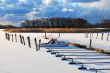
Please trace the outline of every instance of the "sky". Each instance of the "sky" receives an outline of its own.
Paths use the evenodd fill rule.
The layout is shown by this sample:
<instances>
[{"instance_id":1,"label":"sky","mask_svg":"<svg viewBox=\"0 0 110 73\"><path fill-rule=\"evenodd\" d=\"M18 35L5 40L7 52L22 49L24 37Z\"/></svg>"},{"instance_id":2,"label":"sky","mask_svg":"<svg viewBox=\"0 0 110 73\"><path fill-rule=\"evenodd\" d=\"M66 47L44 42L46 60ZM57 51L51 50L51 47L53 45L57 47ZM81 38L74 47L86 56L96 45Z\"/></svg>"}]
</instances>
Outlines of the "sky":
<instances>
[{"instance_id":1,"label":"sky","mask_svg":"<svg viewBox=\"0 0 110 73\"><path fill-rule=\"evenodd\" d=\"M86 19L91 23L95 23L99 22L103 19L110 19L110 0L0 0L0 23L9 23L14 25L19 26L22 21L27 20L27 19L32 20L36 18L52 17L56 17L71 18L82 18Z\"/></svg>"}]
</instances>

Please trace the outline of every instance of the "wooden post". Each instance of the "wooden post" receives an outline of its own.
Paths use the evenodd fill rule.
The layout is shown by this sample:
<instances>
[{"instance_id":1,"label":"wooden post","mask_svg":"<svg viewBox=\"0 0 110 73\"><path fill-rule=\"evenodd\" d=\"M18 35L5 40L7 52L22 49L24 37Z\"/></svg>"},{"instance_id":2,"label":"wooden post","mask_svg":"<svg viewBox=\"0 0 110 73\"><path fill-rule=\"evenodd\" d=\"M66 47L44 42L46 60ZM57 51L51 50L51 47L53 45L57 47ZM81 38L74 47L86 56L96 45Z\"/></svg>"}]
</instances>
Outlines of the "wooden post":
<instances>
[{"instance_id":1,"label":"wooden post","mask_svg":"<svg viewBox=\"0 0 110 73\"><path fill-rule=\"evenodd\" d=\"M22 36L20 35L19 34L21 44L23 44L22 40Z\"/></svg>"},{"instance_id":2,"label":"wooden post","mask_svg":"<svg viewBox=\"0 0 110 73\"><path fill-rule=\"evenodd\" d=\"M52 37L52 32L51 35Z\"/></svg>"},{"instance_id":3,"label":"wooden post","mask_svg":"<svg viewBox=\"0 0 110 73\"><path fill-rule=\"evenodd\" d=\"M47 38L46 33L45 31L45 40Z\"/></svg>"},{"instance_id":4,"label":"wooden post","mask_svg":"<svg viewBox=\"0 0 110 73\"><path fill-rule=\"evenodd\" d=\"M92 39L94 35L93 34L92 32Z\"/></svg>"},{"instance_id":5,"label":"wooden post","mask_svg":"<svg viewBox=\"0 0 110 73\"><path fill-rule=\"evenodd\" d=\"M10 34L8 34L8 41L10 41Z\"/></svg>"},{"instance_id":6,"label":"wooden post","mask_svg":"<svg viewBox=\"0 0 110 73\"><path fill-rule=\"evenodd\" d=\"M58 37L60 37L60 32L59 35Z\"/></svg>"},{"instance_id":7,"label":"wooden post","mask_svg":"<svg viewBox=\"0 0 110 73\"><path fill-rule=\"evenodd\" d=\"M17 43L17 35L15 33L15 40Z\"/></svg>"},{"instance_id":8,"label":"wooden post","mask_svg":"<svg viewBox=\"0 0 110 73\"><path fill-rule=\"evenodd\" d=\"M24 36L22 36L22 40L24 45L25 45L25 41Z\"/></svg>"},{"instance_id":9,"label":"wooden post","mask_svg":"<svg viewBox=\"0 0 110 73\"><path fill-rule=\"evenodd\" d=\"M9 42L9 33L7 33L7 39Z\"/></svg>"},{"instance_id":10,"label":"wooden post","mask_svg":"<svg viewBox=\"0 0 110 73\"><path fill-rule=\"evenodd\" d=\"M31 48L31 46L30 37L28 36L27 38L29 47Z\"/></svg>"},{"instance_id":11,"label":"wooden post","mask_svg":"<svg viewBox=\"0 0 110 73\"><path fill-rule=\"evenodd\" d=\"M36 51L38 51L37 43L37 39L35 37L34 39L36 47Z\"/></svg>"},{"instance_id":12,"label":"wooden post","mask_svg":"<svg viewBox=\"0 0 110 73\"><path fill-rule=\"evenodd\" d=\"M96 38L97 40L98 37L98 32Z\"/></svg>"},{"instance_id":13,"label":"wooden post","mask_svg":"<svg viewBox=\"0 0 110 73\"><path fill-rule=\"evenodd\" d=\"M12 43L13 41L13 33L12 35Z\"/></svg>"},{"instance_id":14,"label":"wooden post","mask_svg":"<svg viewBox=\"0 0 110 73\"><path fill-rule=\"evenodd\" d=\"M109 32L107 36L107 42L109 39Z\"/></svg>"},{"instance_id":15,"label":"wooden post","mask_svg":"<svg viewBox=\"0 0 110 73\"><path fill-rule=\"evenodd\" d=\"M86 33L86 38L88 38L88 33Z\"/></svg>"},{"instance_id":16,"label":"wooden post","mask_svg":"<svg viewBox=\"0 0 110 73\"><path fill-rule=\"evenodd\" d=\"M103 40L103 37L104 33L102 33L102 35L101 39Z\"/></svg>"},{"instance_id":17,"label":"wooden post","mask_svg":"<svg viewBox=\"0 0 110 73\"><path fill-rule=\"evenodd\" d=\"M5 38L8 39L7 37L7 33L5 33Z\"/></svg>"},{"instance_id":18,"label":"wooden post","mask_svg":"<svg viewBox=\"0 0 110 73\"><path fill-rule=\"evenodd\" d=\"M98 73L98 70L96 70L96 73Z\"/></svg>"},{"instance_id":19,"label":"wooden post","mask_svg":"<svg viewBox=\"0 0 110 73\"><path fill-rule=\"evenodd\" d=\"M90 34L90 39L91 37L91 32Z\"/></svg>"},{"instance_id":20,"label":"wooden post","mask_svg":"<svg viewBox=\"0 0 110 73\"><path fill-rule=\"evenodd\" d=\"M41 40L40 38L39 40L39 49L37 50L40 50Z\"/></svg>"},{"instance_id":21,"label":"wooden post","mask_svg":"<svg viewBox=\"0 0 110 73\"><path fill-rule=\"evenodd\" d=\"M84 35L84 39L86 36L86 32Z\"/></svg>"},{"instance_id":22,"label":"wooden post","mask_svg":"<svg viewBox=\"0 0 110 73\"><path fill-rule=\"evenodd\" d=\"M90 39L90 49L92 49L92 39Z\"/></svg>"}]
</instances>

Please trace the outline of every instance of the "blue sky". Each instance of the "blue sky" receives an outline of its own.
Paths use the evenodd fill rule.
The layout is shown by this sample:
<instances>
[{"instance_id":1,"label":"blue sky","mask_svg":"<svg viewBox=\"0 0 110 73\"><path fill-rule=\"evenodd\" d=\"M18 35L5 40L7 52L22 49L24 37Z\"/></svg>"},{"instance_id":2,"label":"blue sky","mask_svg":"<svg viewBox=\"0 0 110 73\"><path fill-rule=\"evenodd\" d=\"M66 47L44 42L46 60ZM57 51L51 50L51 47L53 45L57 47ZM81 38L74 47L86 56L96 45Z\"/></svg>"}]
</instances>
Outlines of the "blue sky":
<instances>
[{"instance_id":1,"label":"blue sky","mask_svg":"<svg viewBox=\"0 0 110 73\"><path fill-rule=\"evenodd\" d=\"M15 25L20 25L20 23L24 20L30 19L31 20L35 18L50 17L63 17L68 18L66 17L77 18L83 18L88 20L89 22L94 23L101 21L103 19L110 19L110 0L0 0L0 20L3 24L3 22L12 23Z\"/></svg>"}]
</instances>

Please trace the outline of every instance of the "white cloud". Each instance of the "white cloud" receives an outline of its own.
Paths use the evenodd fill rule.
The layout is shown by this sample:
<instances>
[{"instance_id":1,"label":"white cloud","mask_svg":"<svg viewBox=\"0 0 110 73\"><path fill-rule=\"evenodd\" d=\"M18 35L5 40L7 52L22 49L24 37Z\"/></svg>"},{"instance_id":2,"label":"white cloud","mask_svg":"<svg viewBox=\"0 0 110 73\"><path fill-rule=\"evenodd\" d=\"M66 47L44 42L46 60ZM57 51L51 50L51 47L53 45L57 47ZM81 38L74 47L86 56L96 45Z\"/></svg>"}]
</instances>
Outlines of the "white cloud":
<instances>
[{"instance_id":1,"label":"white cloud","mask_svg":"<svg viewBox=\"0 0 110 73\"><path fill-rule=\"evenodd\" d=\"M0 7L2 9L4 9L4 7Z\"/></svg>"},{"instance_id":2,"label":"white cloud","mask_svg":"<svg viewBox=\"0 0 110 73\"><path fill-rule=\"evenodd\" d=\"M2 19L11 21L16 22L17 22L28 19L34 19L36 17L77 17L75 18L80 17L88 16L88 18L86 18L91 20L92 18L89 17L94 17L94 19L96 18L100 18L102 17L98 17L101 15L109 18L110 17L109 12L110 14L110 0L92 0L94 1L90 0L0 0L0 17L2 17ZM105 11L105 13L102 13L102 11ZM96 15L97 12L97 17ZM75 2L76 1L78 2Z\"/></svg>"},{"instance_id":3,"label":"white cloud","mask_svg":"<svg viewBox=\"0 0 110 73\"><path fill-rule=\"evenodd\" d=\"M68 8L64 8L61 10L65 12L70 11L75 11L72 9Z\"/></svg>"},{"instance_id":4,"label":"white cloud","mask_svg":"<svg viewBox=\"0 0 110 73\"><path fill-rule=\"evenodd\" d=\"M94 2L90 3L92 2L88 3L79 3L80 6L85 7L91 7L89 8L94 7L100 9L105 9L105 6L106 8L109 4L110 6L110 0L101 0L97 2Z\"/></svg>"},{"instance_id":5,"label":"white cloud","mask_svg":"<svg viewBox=\"0 0 110 73\"><path fill-rule=\"evenodd\" d=\"M10 4L8 5L6 6L8 7L14 7L14 5Z\"/></svg>"},{"instance_id":6,"label":"white cloud","mask_svg":"<svg viewBox=\"0 0 110 73\"><path fill-rule=\"evenodd\" d=\"M42 0L43 5L47 6L48 5L53 1L51 0Z\"/></svg>"},{"instance_id":7,"label":"white cloud","mask_svg":"<svg viewBox=\"0 0 110 73\"><path fill-rule=\"evenodd\" d=\"M35 19L35 14L36 16L37 12L33 11L28 13L25 15L29 18L27 19L33 20L31 19Z\"/></svg>"},{"instance_id":8,"label":"white cloud","mask_svg":"<svg viewBox=\"0 0 110 73\"><path fill-rule=\"evenodd\" d=\"M24 3L25 4L29 2L26 0L19 0L19 3L22 3L20 4Z\"/></svg>"}]
</instances>

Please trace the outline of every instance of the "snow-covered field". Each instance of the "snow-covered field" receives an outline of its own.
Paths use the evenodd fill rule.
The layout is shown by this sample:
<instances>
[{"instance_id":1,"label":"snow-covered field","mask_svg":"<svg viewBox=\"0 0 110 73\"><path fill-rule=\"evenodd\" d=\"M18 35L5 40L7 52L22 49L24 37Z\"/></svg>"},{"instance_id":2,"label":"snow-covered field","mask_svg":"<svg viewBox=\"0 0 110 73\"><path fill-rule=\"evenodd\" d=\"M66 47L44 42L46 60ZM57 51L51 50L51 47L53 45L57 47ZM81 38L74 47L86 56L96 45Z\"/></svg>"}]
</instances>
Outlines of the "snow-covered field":
<instances>
[{"instance_id":1,"label":"snow-covered field","mask_svg":"<svg viewBox=\"0 0 110 73\"><path fill-rule=\"evenodd\" d=\"M50 55L52 54L45 52L49 49L43 48L42 48L38 51L36 51L35 42L34 44L34 39L36 36L37 40L40 39L43 41L41 42L46 42L50 40L46 40L40 38L43 37L44 37L44 33L16 33L17 35L17 44L14 39L13 43L11 40L9 41L5 39L5 33L0 30L0 73L95 73L95 71L85 70L78 70L78 67L82 66L80 65L69 65L68 63L72 61L70 60L66 61L62 61L61 58L54 57L56 56L54 55ZM75 42L77 43L89 45L89 42L90 38L85 38L83 33L73 33L75 34L67 33L62 33L60 38L63 40L65 40L71 42ZM98 37L98 39L95 38L96 34L94 34L92 46L100 48L103 48L109 50L110 46L110 38L109 41L106 41L106 35L102 41L100 37ZM100 53L66 53L61 53L59 54L68 55L88 55L86 54L95 55L101 55L99 56L92 56L92 58L106 58L104 57L110 58L109 56L104 55ZM98 68L96 69L105 68L110 68L110 63L105 64L105 63L103 64L86 64L84 65L88 68ZM110 62L110 59L89 59L75 59L75 61L80 62ZM81 50L83 49L75 47L69 46L71 47L57 47L58 50L61 49L70 49L74 50L77 49ZM24 36L26 41L25 40L26 44L25 46L20 43L19 34L20 36L20 34ZM31 44L32 48L29 48L28 45L27 40L27 36L30 36L31 38ZM89 56L67 56L65 57L78 58L85 58ZM98 73L110 73L110 70L100 70L102 71L98 71ZM58 33L53 33L52 36L53 37L57 38L58 37ZM50 36L52 34L50 33L46 34ZM89 50L83 50L87 52ZM53 48L55 51L56 47ZM12 34L16 34L14 33L9 33ZM61 51L57 51L60 52L62 52ZM91 58L90 55L89 58ZM65 52L64 50L62 51ZM68 52L67 50L66 52Z\"/></svg>"},{"instance_id":2,"label":"snow-covered field","mask_svg":"<svg viewBox=\"0 0 110 73\"><path fill-rule=\"evenodd\" d=\"M62 33L60 34L61 37L60 38L64 40L66 40L70 42L74 42L78 44L87 45L88 46L90 45L90 39L92 39L92 47L94 47L94 48L101 48L101 49L110 50L110 35L109 35L108 41L107 41L107 35L110 34L110 32L107 33L104 33L104 35L103 35L103 40L101 38L102 37L102 33L98 33L98 37L97 37L97 33L93 33L93 37L92 38L90 37L90 34L88 35L88 38L85 37L85 33ZM58 34L53 34L53 36L58 36ZM97 39L96 39L97 38Z\"/></svg>"}]
</instances>

